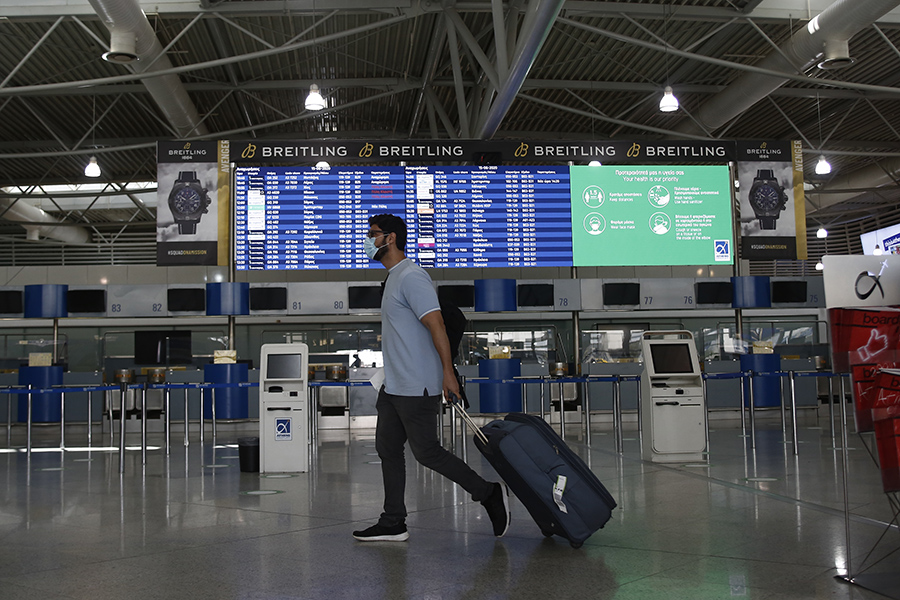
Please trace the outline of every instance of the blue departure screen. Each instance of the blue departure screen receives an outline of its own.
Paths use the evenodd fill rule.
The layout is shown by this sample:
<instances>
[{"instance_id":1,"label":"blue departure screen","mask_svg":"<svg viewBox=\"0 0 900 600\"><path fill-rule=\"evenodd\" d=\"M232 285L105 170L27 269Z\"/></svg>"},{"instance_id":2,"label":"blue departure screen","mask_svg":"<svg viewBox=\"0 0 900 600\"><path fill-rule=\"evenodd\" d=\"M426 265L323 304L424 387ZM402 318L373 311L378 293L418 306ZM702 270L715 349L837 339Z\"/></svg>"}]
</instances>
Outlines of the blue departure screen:
<instances>
[{"instance_id":1,"label":"blue departure screen","mask_svg":"<svg viewBox=\"0 0 900 600\"><path fill-rule=\"evenodd\" d=\"M370 215L389 213L402 217L408 225L407 255L423 267L511 267L572 265L572 241L569 172L568 167L474 166L446 167L425 166L421 167L342 167L323 169L304 167L237 167L235 174L236 269L241 270L340 269L373 267L363 250Z\"/></svg>"}]
</instances>

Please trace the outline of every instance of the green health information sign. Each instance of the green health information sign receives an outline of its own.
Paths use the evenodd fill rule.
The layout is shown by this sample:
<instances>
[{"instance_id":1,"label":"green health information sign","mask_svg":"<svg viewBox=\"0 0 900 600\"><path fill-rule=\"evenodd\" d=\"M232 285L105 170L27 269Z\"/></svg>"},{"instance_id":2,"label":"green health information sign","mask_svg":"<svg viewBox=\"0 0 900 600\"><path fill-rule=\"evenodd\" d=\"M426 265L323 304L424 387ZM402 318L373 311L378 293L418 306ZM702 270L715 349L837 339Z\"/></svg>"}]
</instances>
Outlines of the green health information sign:
<instances>
[{"instance_id":1,"label":"green health information sign","mask_svg":"<svg viewBox=\"0 0 900 600\"><path fill-rule=\"evenodd\" d=\"M733 264L733 246L731 178L728 166L621 166L572 166L570 170L573 258L574 266L635 266Z\"/></svg>"}]
</instances>

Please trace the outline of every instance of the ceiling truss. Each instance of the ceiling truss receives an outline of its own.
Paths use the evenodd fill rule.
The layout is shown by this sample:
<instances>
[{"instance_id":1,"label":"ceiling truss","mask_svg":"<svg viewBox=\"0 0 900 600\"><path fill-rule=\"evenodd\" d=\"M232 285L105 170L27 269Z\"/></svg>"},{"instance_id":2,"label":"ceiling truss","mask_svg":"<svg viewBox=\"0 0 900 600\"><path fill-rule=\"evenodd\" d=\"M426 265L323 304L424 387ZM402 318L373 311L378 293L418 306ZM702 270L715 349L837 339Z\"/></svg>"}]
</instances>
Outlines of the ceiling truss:
<instances>
[{"instance_id":1,"label":"ceiling truss","mask_svg":"<svg viewBox=\"0 0 900 600\"><path fill-rule=\"evenodd\" d=\"M447 2L404 0L241 1L156 3L148 18L172 67L153 72L133 72L98 58L109 49L109 33L86 1L69 3L66 14L54 14L50 7L22 9L0 4L0 119L11 124L0 138L0 185L19 190L86 182L80 171L91 154L100 160L109 191L129 200L131 209L105 207L101 195L85 196L83 208L52 210L63 221L91 229L96 244L107 244L125 230L153 231L155 204L123 190L126 182L154 180L156 140L177 138L176 130L147 93L144 83L150 77L177 76L196 106L208 140L247 137L310 138L491 138L516 137L576 139L688 137L803 140L807 178L814 185L808 209L820 219L844 211L849 220L875 214L900 200L897 185L866 192L866 199L824 209L832 181L812 172L815 156L826 154L841 174L900 157L900 27L894 13L863 29L849 41L856 65L837 71L774 72L756 65L808 24L808 18L785 18L779 3L741 0L674 0L665 3L534 0ZM787 83L715 131L704 128L694 115L703 102L729 86L742 72L782 77ZM674 116L659 114L655 104L667 81L675 88L684 109ZM314 114L303 109L304 94L312 82L322 87L330 105ZM679 126L689 122L701 127L699 136L679 134ZM0 235L15 235L16 228L0 226ZM813 1L819 11L830 3Z\"/></svg>"}]
</instances>

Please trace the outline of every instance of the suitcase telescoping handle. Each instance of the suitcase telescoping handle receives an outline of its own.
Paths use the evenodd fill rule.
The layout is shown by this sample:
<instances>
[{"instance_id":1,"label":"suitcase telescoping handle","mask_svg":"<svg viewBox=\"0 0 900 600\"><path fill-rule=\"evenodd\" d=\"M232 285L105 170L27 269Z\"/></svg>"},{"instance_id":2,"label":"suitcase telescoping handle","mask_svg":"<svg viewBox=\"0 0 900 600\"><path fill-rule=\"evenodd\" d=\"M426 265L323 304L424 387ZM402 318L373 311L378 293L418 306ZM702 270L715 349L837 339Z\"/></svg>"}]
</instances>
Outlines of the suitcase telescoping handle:
<instances>
[{"instance_id":1,"label":"suitcase telescoping handle","mask_svg":"<svg viewBox=\"0 0 900 600\"><path fill-rule=\"evenodd\" d=\"M449 402L452 408L455 409L464 422L474 431L476 436L486 445L488 445L488 439L486 435L465 410L459 397L454 392L449 392Z\"/></svg>"}]
</instances>

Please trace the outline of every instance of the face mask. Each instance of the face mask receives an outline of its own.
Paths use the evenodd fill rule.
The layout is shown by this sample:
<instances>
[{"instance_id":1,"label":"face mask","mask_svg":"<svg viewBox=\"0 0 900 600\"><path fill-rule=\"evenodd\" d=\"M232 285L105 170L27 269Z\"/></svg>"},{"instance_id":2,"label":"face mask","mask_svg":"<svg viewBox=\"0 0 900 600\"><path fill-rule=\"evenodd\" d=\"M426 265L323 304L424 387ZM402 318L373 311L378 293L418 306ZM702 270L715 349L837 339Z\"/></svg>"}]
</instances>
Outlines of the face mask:
<instances>
[{"instance_id":1,"label":"face mask","mask_svg":"<svg viewBox=\"0 0 900 600\"><path fill-rule=\"evenodd\" d=\"M386 247L387 243L381 246L375 246L375 238L369 238L367 237L364 241L364 250L366 254L370 259L374 260L379 250Z\"/></svg>"}]
</instances>

